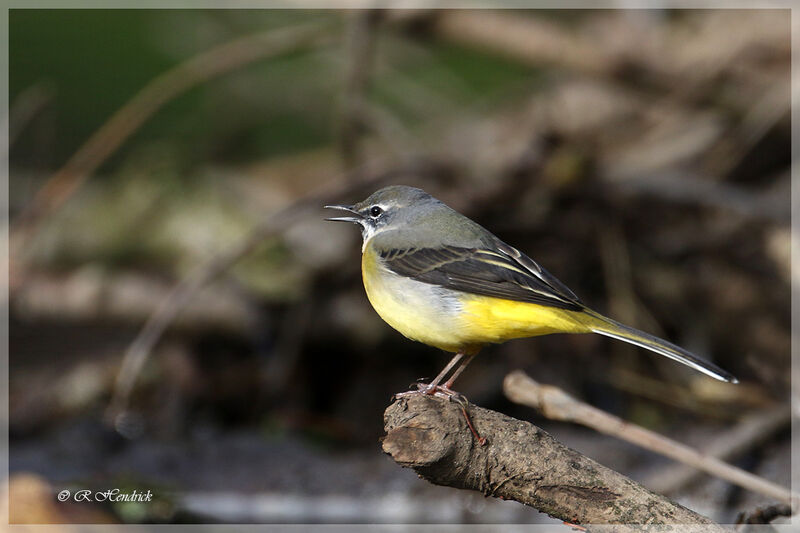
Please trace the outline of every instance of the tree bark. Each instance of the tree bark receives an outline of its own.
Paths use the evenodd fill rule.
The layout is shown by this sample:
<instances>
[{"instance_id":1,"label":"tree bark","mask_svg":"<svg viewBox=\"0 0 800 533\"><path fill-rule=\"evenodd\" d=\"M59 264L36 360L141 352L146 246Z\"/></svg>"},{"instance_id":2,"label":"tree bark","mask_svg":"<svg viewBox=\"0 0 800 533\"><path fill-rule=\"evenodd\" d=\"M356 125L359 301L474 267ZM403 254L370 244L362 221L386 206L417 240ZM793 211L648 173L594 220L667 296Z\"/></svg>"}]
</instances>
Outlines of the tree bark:
<instances>
[{"instance_id":1,"label":"tree bark","mask_svg":"<svg viewBox=\"0 0 800 533\"><path fill-rule=\"evenodd\" d=\"M399 400L388 407L384 415L386 435L383 440L383 450L402 466L412 468L424 479L435 484L480 491L485 495L518 501L558 519L575 524L599 524L602 531L615 532L638 530L646 523L648 530L669 530L658 525L696 526L697 530L712 533L728 531L709 519L647 489L626 477L563 445L538 427L496 412L473 406L468 408L470 418L479 435L488 439L482 447L470 432L461 408L457 403L436 397L419 395Z\"/></svg>"}]
</instances>

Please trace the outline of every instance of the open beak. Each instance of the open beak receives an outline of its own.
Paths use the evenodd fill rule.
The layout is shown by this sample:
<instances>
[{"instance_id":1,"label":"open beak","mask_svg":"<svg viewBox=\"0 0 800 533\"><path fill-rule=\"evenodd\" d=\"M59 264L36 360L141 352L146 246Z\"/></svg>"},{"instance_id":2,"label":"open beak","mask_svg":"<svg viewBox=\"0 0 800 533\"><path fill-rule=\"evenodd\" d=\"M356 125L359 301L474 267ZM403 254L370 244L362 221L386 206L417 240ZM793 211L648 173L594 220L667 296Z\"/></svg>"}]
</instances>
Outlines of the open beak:
<instances>
[{"instance_id":1,"label":"open beak","mask_svg":"<svg viewBox=\"0 0 800 533\"><path fill-rule=\"evenodd\" d=\"M355 223L359 223L364 219L354 208L354 206L342 205L327 205L323 208L331 209L335 209L349 212L357 216L351 216L337 217L327 218L324 220L333 221L341 221Z\"/></svg>"}]
</instances>

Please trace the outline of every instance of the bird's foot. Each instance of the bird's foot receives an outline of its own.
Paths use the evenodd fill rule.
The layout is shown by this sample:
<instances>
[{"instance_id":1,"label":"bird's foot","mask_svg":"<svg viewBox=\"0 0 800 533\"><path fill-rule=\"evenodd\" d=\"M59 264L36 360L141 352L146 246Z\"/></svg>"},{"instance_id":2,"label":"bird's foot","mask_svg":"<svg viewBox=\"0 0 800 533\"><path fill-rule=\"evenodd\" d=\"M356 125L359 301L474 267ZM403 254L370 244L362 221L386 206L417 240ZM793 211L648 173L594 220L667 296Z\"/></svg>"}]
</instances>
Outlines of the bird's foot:
<instances>
[{"instance_id":1,"label":"bird's foot","mask_svg":"<svg viewBox=\"0 0 800 533\"><path fill-rule=\"evenodd\" d=\"M476 441L482 446L486 445L488 441L486 437L480 436L473 425L467 409L469 405L469 402L466 397L461 394L447 388L450 394L448 399L458 404L469 429Z\"/></svg>"},{"instance_id":2,"label":"bird's foot","mask_svg":"<svg viewBox=\"0 0 800 533\"><path fill-rule=\"evenodd\" d=\"M458 392L454 391L445 385L437 385L430 383L425 383L419 382L411 385L417 389L394 394L395 399L405 398L418 395L431 395L447 399L451 399L456 396L466 401L466 398Z\"/></svg>"},{"instance_id":3,"label":"bird's foot","mask_svg":"<svg viewBox=\"0 0 800 533\"><path fill-rule=\"evenodd\" d=\"M445 385L439 385L420 383L416 383L416 390L412 390L395 394L393 398L398 399L419 395L431 395L443 398L458 404L460 408L469 429L476 441L482 446L486 445L488 441L485 437L480 436L474 427L467 410L469 403L468 399L462 394L451 389Z\"/></svg>"}]
</instances>

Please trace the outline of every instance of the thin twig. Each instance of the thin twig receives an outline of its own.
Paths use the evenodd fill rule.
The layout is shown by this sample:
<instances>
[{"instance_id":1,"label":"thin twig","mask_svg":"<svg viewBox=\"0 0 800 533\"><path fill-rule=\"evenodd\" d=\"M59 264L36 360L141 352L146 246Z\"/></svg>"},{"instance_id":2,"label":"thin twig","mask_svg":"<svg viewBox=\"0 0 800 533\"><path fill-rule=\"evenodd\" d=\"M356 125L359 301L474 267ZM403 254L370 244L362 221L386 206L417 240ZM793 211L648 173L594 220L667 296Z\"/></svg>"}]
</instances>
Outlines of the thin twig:
<instances>
[{"instance_id":1,"label":"thin twig","mask_svg":"<svg viewBox=\"0 0 800 533\"><path fill-rule=\"evenodd\" d=\"M707 176L701 175L688 169L668 169L634 176L626 171L622 174L617 174L616 170L609 168L599 170L600 177L623 192L656 197L660 200L673 202L677 204L694 205L709 208L724 209L748 217L761 219L780 224L788 224L791 216L791 203L786 200L785 195L777 194L770 190L754 193L740 186L715 182ZM778 182L790 179L788 173L781 172L773 181Z\"/></svg>"},{"instance_id":2,"label":"thin twig","mask_svg":"<svg viewBox=\"0 0 800 533\"><path fill-rule=\"evenodd\" d=\"M751 512L740 512L735 521L737 525L764 524L768 524L779 517L784 517L792 516L792 511L791 507L785 504L777 504L764 507L760 507ZM747 530L747 528L742 529Z\"/></svg>"},{"instance_id":3,"label":"thin twig","mask_svg":"<svg viewBox=\"0 0 800 533\"><path fill-rule=\"evenodd\" d=\"M486 11L460 10L447 10L436 13L432 27L437 36L459 43L481 48L532 64L547 64L591 74L605 74L612 70L614 65L612 59L604 50L580 40L561 26L539 17L523 17L513 14Z\"/></svg>"},{"instance_id":4,"label":"thin twig","mask_svg":"<svg viewBox=\"0 0 800 533\"><path fill-rule=\"evenodd\" d=\"M701 453L685 445L626 421L579 401L557 387L539 384L521 371L514 371L506 377L504 383L504 392L511 401L532 407L538 410L548 418L555 420L567 421L584 425L603 433L611 435L686 464L754 492L759 493L791 505L797 505L800 501L791 491L772 482L724 462L716 458Z\"/></svg>"},{"instance_id":5,"label":"thin twig","mask_svg":"<svg viewBox=\"0 0 800 533\"><path fill-rule=\"evenodd\" d=\"M15 142L21 133L25 128L52 100L55 92L50 86L42 84L36 84L21 92L10 105L8 117L6 119L8 126L8 138L7 143L3 143L0 149L6 151L5 156L7 156L7 151Z\"/></svg>"},{"instance_id":6,"label":"thin twig","mask_svg":"<svg viewBox=\"0 0 800 533\"><path fill-rule=\"evenodd\" d=\"M718 436L703 449L703 455L713 457L722 460L728 460L741 455L746 451L761 445L776 433L789 426L791 422L791 411L783 408L759 411L742 419L735 427ZM697 478L700 473L696 468L685 466L678 468L672 468L667 471L662 471L648 477L647 485L659 492L669 494L679 490Z\"/></svg>"},{"instance_id":7,"label":"thin twig","mask_svg":"<svg viewBox=\"0 0 800 533\"><path fill-rule=\"evenodd\" d=\"M377 26L380 20L380 11L372 10L355 10L348 14L346 46L347 65L343 93L341 133L339 138L341 152L347 169L358 165L361 156L360 142L366 129L366 124L364 116L374 56Z\"/></svg>"}]
</instances>

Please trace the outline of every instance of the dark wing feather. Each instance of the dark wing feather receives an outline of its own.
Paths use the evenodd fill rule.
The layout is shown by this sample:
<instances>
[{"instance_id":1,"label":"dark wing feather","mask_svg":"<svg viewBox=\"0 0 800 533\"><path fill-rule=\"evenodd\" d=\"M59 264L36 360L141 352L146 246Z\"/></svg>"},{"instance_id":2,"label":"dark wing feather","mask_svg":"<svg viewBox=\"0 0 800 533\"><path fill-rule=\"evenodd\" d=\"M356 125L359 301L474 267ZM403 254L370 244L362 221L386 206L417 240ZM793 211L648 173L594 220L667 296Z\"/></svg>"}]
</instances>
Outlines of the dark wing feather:
<instances>
[{"instance_id":1,"label":"dark wing feather","mask_svg":"<svg viewBox=\"0 0 800 533\"><path fill-rule=\"evenodd\" d=\"M521 265L537 276L561 296L568 300L572 301L579 304L583 307L583 305L579 298L564 284L532 259L521 252L517 249L501 241L497 240L495 245L499 251L512 258Z\"/></svg>"},{"instance_id":2,"label":"dark wing feather","mask_svg":"<svg viewBox=\"0 0 800 533\"><path fill-rule=\"evenodd\" d=\"M573 292L535 262L514 248L498 241L493 249L452 247L395 249L381 251L381 256L386 266L395 273L423 282L437 285L458 291L573 310L582 310L584 306Z\"/></svg>"}]
</instances>

